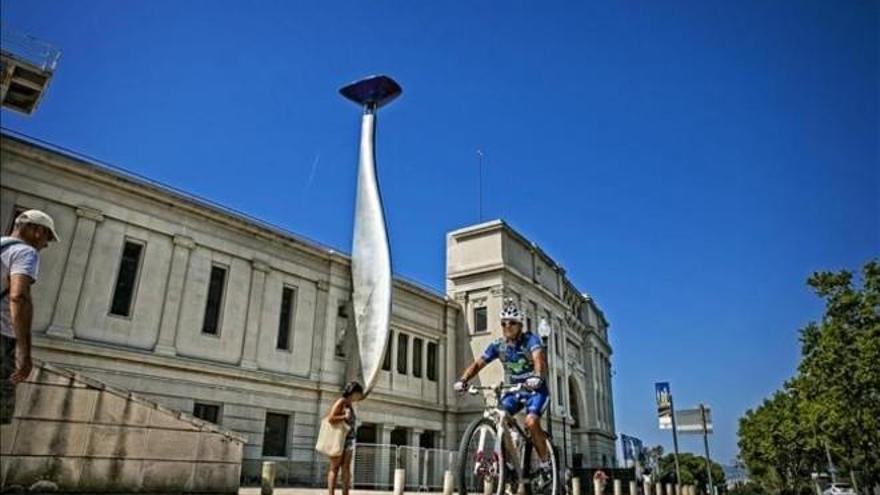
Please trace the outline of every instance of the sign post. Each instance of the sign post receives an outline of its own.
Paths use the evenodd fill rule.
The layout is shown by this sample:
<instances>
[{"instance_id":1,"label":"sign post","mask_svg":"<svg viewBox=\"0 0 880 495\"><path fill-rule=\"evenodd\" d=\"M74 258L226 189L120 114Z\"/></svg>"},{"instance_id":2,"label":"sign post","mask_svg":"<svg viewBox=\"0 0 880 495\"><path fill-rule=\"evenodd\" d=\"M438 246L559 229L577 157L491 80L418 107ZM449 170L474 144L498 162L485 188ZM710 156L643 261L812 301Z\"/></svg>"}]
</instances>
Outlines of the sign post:
<instances>
[{"instance_id":1,"label":"sign post","mask_svg":"<svg viewBox=\"0 0 880 495\"><path fill-rule=\"evenodd\" d=\"M701 403L699 407L700 409L703 435L706 458L706 468L707 470L709 495L715 495L714 486L712 475L708 439L707 416L708 409Z\"/></svg>"},{"instance_id":2,"label":"sign post","mask_svg":"<svg viewBox=\"0 0 880 495\"><path fill-rule=\"evenodd\" d=\"M674 447L674 459L676 474L676 484L680 484L681 480L678 456L678 445L676 421L672 396L668 382L659 382L655 384L655 391L658 410L658 416L661 429L665 429L666 424L671 422Z\"/></svg>"}]
</instances>

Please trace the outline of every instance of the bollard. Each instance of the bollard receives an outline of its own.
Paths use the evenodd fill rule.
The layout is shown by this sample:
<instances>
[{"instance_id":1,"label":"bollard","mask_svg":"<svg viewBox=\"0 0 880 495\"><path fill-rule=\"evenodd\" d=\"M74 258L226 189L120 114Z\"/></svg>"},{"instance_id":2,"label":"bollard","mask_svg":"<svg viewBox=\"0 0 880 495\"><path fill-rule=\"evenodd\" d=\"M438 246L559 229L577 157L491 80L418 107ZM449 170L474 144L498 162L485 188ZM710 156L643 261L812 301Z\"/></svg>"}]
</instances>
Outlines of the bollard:
<instances>
[{"instance_id":1,"label":"bollard","mask_svg":"<svg viewBox=\"0 0 880 495\"><path fill-rule=\"evenodd\" d=\"M650 482L651 481L643 481L643 495L652 495L651 490L652 492L652 486Z\"/></svg>"},{"instance_id":2,"label":"bollard","mask_svg":"<svg viewBox=\"0 0 880 495\"><path fill-rule=\"evenodd\" d=\"M614 479L613 482L613 491L614 495L622 495L622 480L618 479Z\"/></svg>"},{"instance_id":3,"label":"bollard","mask_svg":"<svg viewBox=\"0 0 880 495\"><path fill-rule=\"evenodd\" d=\"M673 485L671 483L667 483L665 487L666 491L665 490L665 495L674 495L673 489Z\"/></svg>"},{"instance_id":4,"label":"bollard","mask_svg":"<svg viewBox=\"0 0 880 495\"><path fill-rule=\"evenodd\" d=\"M683 495L682 485L680 483L677 483L674 485L675 495Z\"/></svg>"},{"instance_id":5,"label":"bollard","mask_svg":"<svg viewBox=\"0 0 880 495\"><path fill-rule=\"evenodd\" d=\"M405 483L405 469L401 468L396 468L394 472L393 495L403 495L404 491Z\"/></svg>"},{"instance_id":6,"label":"bollard","mask_svg":"<svg viewBox=\"0 0 880 495\"><path fill-rule=\"evenodd\" d=\"M593 495L600 495L603 493L601 480L594 478L593 481Z\"/></svg>"},{"instance_id":7,"label":"bollard","mask_svg":"<svg viewBox=\"0 0 880 495\"><path fill-rule=\"evenodd\" d=\"M579 477L573 477L572 480L572 495L582 495L581 492L581 481Z\"/></svg>"},{"instance_id":8,"label":"bollard","mask_svg":"<svg viewBox=\"0 0 880 495\"><path fill-rule=\"evenodd\" d=\"M276 472L276 467L275 462L269 461L264 461L262 465L261 486L261 495L273 495Z\"/></svg>"},{"instance_id":9,"label":"bollard","mask_svg":"<svg viewBox=\"0 0 880 495\"><path fill-rule=\"evenodd\" d=\"M634 481L629 481L629 495L639 495L636 481L632 480Z\"/></svg>"},{"instance_id":10,"label":"bollard","mask_svg":"<svg viewBox=\"0 0 880 495\"><path fill-rule=\"evenodd\" d=\"M655 485L655 494L653 495L663 495L663 491L662 490L663 486L661 482L656 482Z\"/></svg>"},{"instance_id":11,"label":"bollard","mask_svg":"<svg viewBox=\"0 0 880 495\"><path fill-rule=\"evenodd\" d=\"M484 480L483 487L483 494L486 495L490 495L493 493L493 489L492 482L488 480Z\"/></svg>"},{"instance_id":12,"label":"bollard","mask_svg":"<svg viewBox=\"0 0 880 495\"><path fill-rule=\"evenodd\" d=\"M454 490L454 480L452 472L450 470L446 470L444 474L443 491L443 495L452 495Z\"/></svg>"}]
</instances>

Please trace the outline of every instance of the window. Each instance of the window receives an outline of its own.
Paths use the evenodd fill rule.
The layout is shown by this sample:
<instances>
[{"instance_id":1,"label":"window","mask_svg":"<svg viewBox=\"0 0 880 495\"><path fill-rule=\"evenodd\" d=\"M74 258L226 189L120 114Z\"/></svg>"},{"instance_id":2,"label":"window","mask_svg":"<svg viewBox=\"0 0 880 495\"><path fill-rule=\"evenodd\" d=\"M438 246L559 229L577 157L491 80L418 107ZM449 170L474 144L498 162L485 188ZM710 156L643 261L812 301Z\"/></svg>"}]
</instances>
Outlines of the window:
<instances>
[{"instance_id":1,"label":"window","mask_svg":"<svg viewBox=\"0 0 880 495\"><path fill-rule=\"evenodd\" d=\"M407 446L407 440L408 432L406 428L397 427L391 431L390 440L390 444L397 446Z\"/></svg>"},{"instance_id":2,"label":"window","mask_svg":"<svg viewBox=\"0 0 880 495\"><path fill-rule=\"evenodd\" d=\"M349 322L348 317L348 301L340 301L337 308L337 312L336 331L334 353L336 357L342 358L346 358L346 341Z\"/></svg>"},{"instance_id":3,"label":"window","mask_svg":"<svg viewBox=\"0 0 880 495\"><path fill-rule=\"evenodd\" d=\"M420 338L413 338L413 354L412 373L414 377L422 377L422 352L423 340Z\"/></svg>"},{"instance_id":4,"label":"window","mask_svg":"<svg viewBox=\"0 0 880 495\"><path fill-rule=\"evenodd\" d=\"M295 289L288 287L284 287L282 291L282 295L276 348L282 350L291 350L290 345L291 326L293 317L295 297Z\"/></svg>"},{"instance_id":5,"label":"window","mask_svg":"<svg viewBox=\"0 0 880 495\"><path fill-rule=\"evenodd\" d=\"M407 374L407 365L408 343L408 335L401 333L398 334L397 365L397 369L398 373L403 374Z\"/></svg>"},{"instance_id":6,"label":"window","mask_svg":"<svg viewBox=\"0 0 880 495\"><path fill-rule=\"evenodd\" d=\"M267 413L266 415L263 442L263 456L268 457L286 457L287 453L287 446L289 415L273 413Z\"/></svg>"},{"instance_id":7,"label":"window","mask_svg":"<svg viewBox=\"0 0 880 495\"><path fill-rule=\"evenodd\" d=\"M389 332L388 340L386 344L386 347L382 366L382 370L389 371L391 370L391 364L392 358L391 354L392 350L392 342L393 332Z\"/></svg>"},{"instance_id":8,"label":"window","mask_svg":"<svg viewBox=\"0 0 880 495\"><path fill-rule=\"evenodd\" d=\"M474 309L474 333L484 332L488 331L487 316L487 307L478 307Z\"/></svg>"},{"instance_id":9,"label":"window","mask_svg":"<svg viewBox=\"0 0 880 495\"><path fill-rule=\"evenodd\" d=\"M202 332L211 335L217 335L219 331L221 311L225 286L226 273L226 269L220 266L214 265L211 269L206 305L203 323Z\"/></svg>"},{"instance_id":10,"label":"window","mask_svg":"<svg viewBox=\"0 0 880 495\"><path fill-rule=\"evenodd\" d=\"M135 242L126 241L124 245L111 304L110 314L126 317L130 316L132 307L132 303L136 287L143 248L143 244Z\"/></svg>"},{"instance_id":11,"label":"window","mask_svg":"<svg viewBox=\"0 0 880 495\"><path fill-rule=\"evenodd\" d=\"M427 376L428 380L433 381L437 381L437 376L438 372L437 365L437 351L438 347L437 343L429 342L427 345Z\"/></svg>"},{"instance_id":12,"label":"window","mask_svg":"<svg viewBox=\"0 0 880 495\"><path fill-rule=\"evenodd\" d=\"M425 449L433 449L435 445L435 431L425 431L421 433L419 440L419 447Z\"/></svg>"},{"instance_id":13,"label":"window","mask_svg":"<svg viewBox=\"0 0 880 495\"><path fill-rule=\"evenodd\" d=\"M356 435L356 439L358 443L368 443L373 444L377 443L377 425L372 423L362 423L357 429Z\"/></svg>"},{"instance_id":14,"label":"window","mask_svg":"<svg viewBox=\"0 0 880 495\"><path fill-rule=\"evenodd\" d=\"M199 403L195 403L193 412L193 416L215 424L219 424L219 417L220 407L217 405Z\"/></svg>"}]
</instances>

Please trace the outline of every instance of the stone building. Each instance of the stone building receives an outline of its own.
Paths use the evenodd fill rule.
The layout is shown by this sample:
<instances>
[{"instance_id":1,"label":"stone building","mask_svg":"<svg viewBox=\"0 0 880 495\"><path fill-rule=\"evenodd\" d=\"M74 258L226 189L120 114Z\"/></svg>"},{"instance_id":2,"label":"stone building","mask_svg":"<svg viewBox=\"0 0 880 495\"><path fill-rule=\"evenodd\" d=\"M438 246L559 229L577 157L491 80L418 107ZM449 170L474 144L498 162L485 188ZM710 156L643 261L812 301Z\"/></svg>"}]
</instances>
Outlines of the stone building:
<instances>
[{"instance_id":1,"label":"stone building","mask_svg":"<svg viewBox=\"0 0 880 495\"><path fill-rule=\"evenodd\" d=\"M0 149L0 227L8 233L16 213L34 207L52 214L62 241L43 252L40 279L35 286L35 356L188 413L245 435L243 476L253 475L261 459L281 459L289 466L314 466L313 444L319 422L351 373L350 260L346 255L258 220L50 145L4 132ZM552 259L502 222L492 222L449 233L447 296L402 279L395 279L391 337L382 372L373 394L359 409L361 442L455 449L461 430L480 405L464 401L451 391L451 382L496 331L500 297L506 293L525 302L532 328L544 317L555 331L550 343L553 393L560 402L551 419L560 436L564 419L569 458L583 459L583 465L609 465L614 462L614 430L607 323L595 303L575 289Z\"/></svg>"}]
</instances>

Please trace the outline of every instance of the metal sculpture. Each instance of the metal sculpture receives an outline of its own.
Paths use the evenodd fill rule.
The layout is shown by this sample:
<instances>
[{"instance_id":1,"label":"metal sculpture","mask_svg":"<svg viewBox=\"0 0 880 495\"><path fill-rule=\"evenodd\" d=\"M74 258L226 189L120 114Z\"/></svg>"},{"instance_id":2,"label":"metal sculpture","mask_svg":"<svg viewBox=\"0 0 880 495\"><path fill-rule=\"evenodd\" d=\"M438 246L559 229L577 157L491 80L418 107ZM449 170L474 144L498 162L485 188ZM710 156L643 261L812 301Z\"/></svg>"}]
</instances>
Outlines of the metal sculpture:
<instances>
[{"instance_id":1,"label":"metal sculpture","mask_svg":"<svg viewBox=\"0 0 880 495\"><path fill-rule=\"evenodd\" d=\"M348 85L339 90L343 96L363 107L352 253L353 307L365 396L369 394L375 383L382 363L389 334L392 290L392 276L389 243L377 177L374 151L376 116L377 110L401 94L401 87L392 79L386 76L373 76Z\"/></svg>"}]
</instances>

